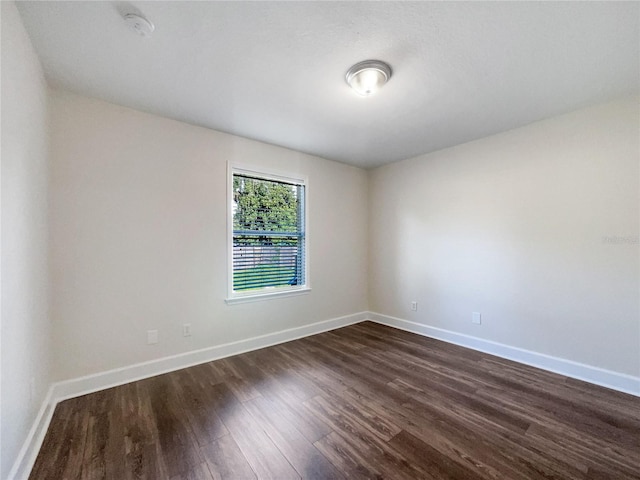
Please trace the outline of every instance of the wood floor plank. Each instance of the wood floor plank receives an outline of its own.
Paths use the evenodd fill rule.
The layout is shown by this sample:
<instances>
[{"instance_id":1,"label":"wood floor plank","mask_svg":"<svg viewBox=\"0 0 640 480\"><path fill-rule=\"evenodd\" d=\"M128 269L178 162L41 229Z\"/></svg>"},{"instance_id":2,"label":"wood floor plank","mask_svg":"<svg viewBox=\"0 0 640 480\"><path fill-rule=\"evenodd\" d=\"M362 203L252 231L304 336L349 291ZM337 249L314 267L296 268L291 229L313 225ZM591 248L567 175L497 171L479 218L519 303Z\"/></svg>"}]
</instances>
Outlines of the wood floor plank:
<instances>
[{"instance_id":1,"label":"wood floor plank","mask_svg":"<svg viewBox=\"0 0 640 480\"><path fill-rule=\"evenodd\" d=\"M364 380L373 379L378 382L390 381L397 376L394 372L388 372L384 364L374 365L362 358L363 353L361 349L357 355L349 355L343 352L340 346L333 344L329 339L317 339L313 337L309 337L302 340L314 346L318 349L315 354L318 358L347 375Z\"/></svg>"},{"instance_id":2,"label":"wood floor plank","mask_svg":"<svg viewBox=\"0 0 640 480\"><path fill-rule=\"evenodd\" d=\"M358 378L344 373L321 360L316 354L308 352L308 350L292 344L287 344L281 347L281 351L286 355L290 362L298 367L297 372L312 381L324 391L330 390L333 394L345 390L359 383Z\"/></svg>"},{"instance_id":3,"label":"wood floor plank","mask_svg":"<svg viewBox=\"0 0 640 480\"><path fill-rule=\"evenodd\" d=\"M478 474L490 477L501 474L513 479L561 478L583 478L587 467L582 463L568 464L557 458L550 460L537 454L537 450L529 448L530 444L526 440L526 436L494 424L493 428L469 412L463 412L453 406L447 410L438 405L433 405L423 399L408 396L402 405L402 418L411 417L414 422L419 418L428 425L429 436L424 435L422 429L417 430L411 425L400 424L419 438L465 465L477 468Z\"/></svg>"},{"instance_id":4,"label":"wood floor plank","mask_svg":"<svg viewBox=\"0 0 640 480\"><path fill-rule=\"evenodd\" d=\"M186 370L183 375L176 376L177 390L181 401L190 427L200 446L208 444L213 440L228 434L227 429L215 411L215 401L212 397L211 392L212 385L203 380L198 381L205 372L202 370L192 372Z\"/></svg>"},{"instance_id":5,"label":"wood floor plank","mask_svg":"<svg viewBox=\"0 0 640 480\"><path fill-rule=\"evenodd\" d=\"M107 467L108 463L106 460L108 457L105 452L107 443L109 426L108 425L107 414L101 414L96 416L90 416L88 425L87 444L85 448L81 478L84 480L95 480L108 478L107 473Z\"/></svg>"},{"instance_id":6,"label":"wood floor plank","mask_svg":"<svg viewBox=\"0 0 640 480\"><path fill-rule=\"evenodd\" d=\"M112 388L93 395L89 398L87 436L83 458L83 465L81 479L86 480L94 480L112 478L124 478L123 463L108 462L107 459L119 454L124 457L124 445L120 442L115 442L115 439L123 437L123 433L121 429L121 412L119 407L116 388Z\"/></svg>"},{"instance_id":7,"label":"wood floor plank","mask_svg":"<svg viewBox=\"0 0 640 480\"><path fill-rule=\"evenodd\" d=\"M597 408L591 408L574 400L562 398L556 393L541 391L531 391L523 389L516 391L511 391L501 394L501 398L509 399L521 405L526 405L529 416L534 412L539 412L546 420L551 419L554 423L569 424L575 429L589 436L595 432L616 438L617 442L627 448L640 451L640 437L637 433L640 429L640 423L627 416L613 414ZM488 390L480 390L479 395L485 395Z\"/></svg>"},{"instance_id":8,"label":"wood floor plank","mask_svg":"<svg viewBox=\"0 0 640 480\"><path fill-rule=\"evenodd\" d=\"M268 399L281 414L284 418L296 425L300 432L304 435L306 439L312 443L330 433L331 429L326 424L311 416L300 400L288 390L279 390L277 385L269 384L262 384L260 388L262 392L262 396Z\"/></svg>"},{"instance_id":9,"label":"wood floor plank","mask_svg":"<svg viewBox=\"0 0 640 480\"><path fill-rule=\"evenodd\" d=\"M303 403L313 414L322 419L335 430L339 430L343 432L348 432L355 435L359 432L366 431L384 441L388 441L402 430L395 423L379 414L375 411L362 404L356 406L343 401L339 398L326 398L320 395Z\"/></svg>"},{"instance_id":10,"label":"wood floor plank","mask_svg":"<svg viewBox=\"0 0 640 480\"><path fill-rule=\"evenodd\" d=\"M440 416L437 411L430 410L423 405L416 402L402 392L374 390L362 386L357 390L350 390L344 393L346 398L357 399L362 399L378 411L380 415L386 415L389 420L394 422L401 428L412 434L446 457L472 471L474 478L501 478L508 473L507 478L524 480L530 478L523 472L519 472L515 469L511 470L507 459L503 458L503 453L499 450L495 451L486 445L481 434L471 431L463 425L457 423L452 418Z\"/></svg>"},{"instance_id":11,"label":"wood floor plank","mask_svg":"<svg viewBox=\"0 0 640 480\"><path fill-rule=\"evenodd\" d=\"M250 365L255 368L259 367L261 370L265 371L270 375L276 376L285 371L291 367L291 363L287 358L282 355L282 349L267 348L246 353L243 356ZM285 343L279 346L287 345Z\"/></svg>"},{"instance_id":12,"label":"wood floor plank","mask_svg":"<svg viewBox=\"0 0 640 480\"><path fill-rule=\"evenodd\" d=\"M199 453L197 442L189 426L187 417L183 413L182 403L175 384L176 373L172 373L151 378L140 382L147 388L150 407L158 433L158 442L162 451L162 455L169 477L179 475L190 471L196 466L204 462Z\"/></svg>"},{"instance_id":13,"label":"wood floor plank","mask_svg":"<svg viewBox=\"0 0 640 480\"><path fill-rule=\"evenodd\" d=\"M597 439L585 439L583 435L579 433L566 428L558 430L534 424L527 433L527 438L533 441L538 445L545 446L547 450L571 459L572 463L576 464L580 463L586 465L587 469L598 469L600 465L607 464L610 471L615 473L615 478L624 479L633 478L640 475L640 450L623 450L614 445L601 446L601 448L593 448Z\"/></svg>"},{"instance_id":14,"label":"wood floor plank","mask_svg":"<svg viewBox=\"0 0 640 480\"><path fill-rule=\"evenodd\" d=\"M361 477L361 472L366 472L369 478L391 478L401 480L411 480L428 478L428 474L417 465L409 463L405 457L387 443L373 436L363 435L356 437L338 432L334 432L315 444L327 455L335 461L341 462L344 468L350 472L349 476ZM357 467L354 471L353 467L354 463Z\"/></svg>"},{"instance_id":15,"label":"wood floor plank","mask_svg":"<svg viewBox=\"0 0 640 480\"><path fill-rule=\"evenodd\" d=\"M458 417L444 414L440 410L416 401L402 392L394 389L384 390L373 390L361 385L358 390L350 389L344 393L345 398L354 403L364 403L371 406L381 415L385 415L404 429L452 460L473 471L476 478L493 478L503 472L508 472L508 478L515 479L544 478L537 470L527 463L533 454L525 451L527 460L524 467L506 456L518 444L509 443L503 438L510 430L495 431L492 435L506 442L497 444L489 442L488 435L491 431L486 429L478 430L469 429L468 425L460 422ZM583 478L582 470L569 468L570 474L560 478Z\"/></svg>"},{"instance_id":16,"label":"wood floor plank","mask_svg":"<svg viewBox=\"0 0 640 480\"><path fill-rule=\"evenodd\" d=\"M58 404L29 479L36 480L72 479L157 480L375 478L379 479L640 480L640 398L628 395L482 353L369 322L364 322L337 330L197 366L68 400Z\"/></svg>"},{"instance_id":17,"label":"wood floor plank","mask_svg":"<svg viewBox=\"0 0 640 480\"><path fill-rule=\"evenodd\" d=\"M142 382L136 382L118 387L120 398L120 406L122 417L122 427L124 438L124 459L120 463L124 464L125 474L123 478L130 480L158 478L169 479L159 440L158 431L152 411L148 391Z\"/></svg>"},{"instance_id":18,"label":"wood floor plank","mask_svg":"<svg viewBox=\"0 0 640 480\"><path fill-rule=\"evenodd\" d=\"M250 480L257 477L232 436L229 434L213 440L210 444L201 447L201 454L205 459L211 474L214 480L228 480L243 479Z\"/></svg>"},{"instance_id":19,"label":"wood floor plank","mask_svg":"<svg viewBox=\"0 0 640 480\"><path fill-rule=\"evenodd\" d=\"M206 462L204 462L193 467L186 472L181 473L183 474L173 476L170 480L212 480L213 477L210 471Z\"/></svg>"},{"instance_id":20,"label":"wood floor plank","mask_svg":"<svg viewBox=\"0 0 640 480\"><path fill-rule=\"evenodd\" d=\"M301 376L311 382L324 392L328 392L334 395L336 395L345 390L350 388L351 384L347 382L338 375L317 362L286 347L282 346L281 350L291 363L296 366L296 372Z\"/></svg>"},{"instance_id":21,"label":"wood floor plank","mask_svg":"<svg viewBox=\"0 0 640 480\"><path fill-rule=\"evenodd\" d=\"M338 480L343 478L342 474L299 432L297 428L281 415L271 402L264 398L258 398L249 402L245 402L244 406L257 421L281 452L296 470L301 477L307 479L333 479Z\"/></svg>"},{"instance_id":22,"label":"wood floor plank","mask_svg":"<svg viewBox=\"0 0 640 480\"><path fill-rule=\"evenodd\" d=\"M382 479L386 477L380 470L376 470L374 465L367 461L365 453L354 450L351 445L335 432L333 432L319 440L314 444L325 456L330 461L339 469L346 478L351 479Z\"/></svg>"},{"instance_id":23,"label":"wood floor plank","mask_svg":"<svg viewBox=\"0 0 640 480\"><path fill-rule=\"evenodd\" d=\"M564 450L566 457L571 452L577 452L573 457L575 463L597 466L600 461L614 465L620 464L627 465L640 471L640 448L629 447L619 441L619 435L602 436L607 429L601 432L601 435L593 435L598 430L592 430L590 434L585 434L579 423L572 423L573 415L569 412L566 419L558 419L556 413L538 409L516 397L515 399L503 392L499 397L484 390L480 390L478 394L492 399L503 410L530 420L532 425L527 432L527 437L538 436L541 443L546 444L546 449L551 457ZM625 432L619 431L620 436ZM544 433L540 434L541 429Z\"/></svg>"},{"instance_id":24,"label":"wood floor plank","mask_svg":"<svg viewBox=\"0 0 640 480\"><path fill-rule=\"evenodd\" d=\"M491 428L508 429L520 434L525 434L531 423L519 417L500 410L487 403L463 394L452 389L448 389L443 393L438 390L429 390L418 388L412 383L400 379L396 379L387 385L402 392L409 397L432 408L436 409L442 414L457 418L462 422L466 422L473 425L482 430Z\"/></svg>"},{"instance_id":25,"label":"wood floor plank","mask_svg":"<svg viewBox=\"0 0 640 480\"><path fill-rule=\"evenodd\" d=\"M80 397L68 400L57 405L48 431L35 464L29 478L33 480L53 480L63 478L73 480L81 478L84 452L88 426L88 413L82 409L87 397Z\"/></svg>"},{"instance_id":26,"label":"wood floor plank","mask_svg":"<svg viewBox=\"0 0 640 480\"><path fill-rule=\"evenodd\" d=\"M251 383L243 378L238 377L234 376L230 376L225 379L225 384L229 386L229 387L240 401L247 401L260 396L261 394L259 390L254 387Z\"/></svg>"},{"instance_id":27,"label":"wood floor plank","mask_svg":"<svg viewBox=\"0 0 640 480\"><path fill-rule=\"evenodd\" d=\"M407 431L403 430L395 436L389 442L390 446L403 453L407 460L421 467L423 471L427 472L428 478L435 480L445 478L452 480L467 480L476 476L472 470L454 461L448 456L443 454Z\"/></svg>"},{"instance_id":28,"label":"wood floor plank","mask_svg":"<svg viewBox=\"0 0 640 480\"><path fill-rule=\"evenodd\" d=\"M299 479L300 477L295 470L278 449L261 427L238 400L230 388L225 384L220 384L214 387L218 401L218 414L222 420L258 478L279 480L294 479Z\"/></svg>"}]
</instances>

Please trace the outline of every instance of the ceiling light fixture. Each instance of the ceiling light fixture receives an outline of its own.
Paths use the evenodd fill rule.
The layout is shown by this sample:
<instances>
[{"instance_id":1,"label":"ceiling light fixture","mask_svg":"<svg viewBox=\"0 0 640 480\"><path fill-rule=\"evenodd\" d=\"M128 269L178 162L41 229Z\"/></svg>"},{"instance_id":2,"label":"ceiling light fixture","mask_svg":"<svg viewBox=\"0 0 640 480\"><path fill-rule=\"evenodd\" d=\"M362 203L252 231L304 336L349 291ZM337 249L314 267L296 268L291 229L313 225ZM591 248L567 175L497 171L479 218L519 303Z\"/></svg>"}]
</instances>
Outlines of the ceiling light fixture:
<instances>
[{"instance_id":1,"label":"ceiling light fixture","mask_svg":"<svg viewBox=\"0 0 640 480\"><path fill-rule=\"evenodd\" d=\"M391 78L391 69L389 65L379 60L365 60L354 65L346 72L346 81L354 90L358 94L362 96L369 96L373 94Z\"/></svg>"},{"instance_id":2,"label":"ceiling light fixture","mask_svg":"<svg viewBox=\"0 0 640 480\"><path fill-rule=\"evenodd\" d=\"M123 16L125 20L131 30L144 37L150 37L155 28L155 26L147 19L140 15L133 13L129 13Z\"/></svg>"}]
</instances>

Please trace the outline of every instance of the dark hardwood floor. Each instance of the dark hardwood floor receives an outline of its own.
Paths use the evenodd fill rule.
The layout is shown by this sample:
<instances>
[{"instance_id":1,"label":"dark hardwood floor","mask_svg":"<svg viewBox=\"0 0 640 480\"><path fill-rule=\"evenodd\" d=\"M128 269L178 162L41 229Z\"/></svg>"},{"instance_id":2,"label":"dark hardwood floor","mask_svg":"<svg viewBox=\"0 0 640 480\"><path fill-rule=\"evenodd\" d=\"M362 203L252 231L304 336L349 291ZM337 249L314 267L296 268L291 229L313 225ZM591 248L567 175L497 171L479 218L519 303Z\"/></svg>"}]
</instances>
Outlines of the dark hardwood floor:
<instances>
[{"instance_id":1,"label":"dark hardwood floor","mask_svg":"<svg viewBox=\"0 0 640 480\"><path fill-rule=\"evenodd\" d=\"M62 402L57 407L30 479L188 479L192 480L269 478L280 480L293 478L324 479L358 478L421 479L640 479L640 399L481 353L368 322L144 380Z\"/></svg>"}]
</instances>

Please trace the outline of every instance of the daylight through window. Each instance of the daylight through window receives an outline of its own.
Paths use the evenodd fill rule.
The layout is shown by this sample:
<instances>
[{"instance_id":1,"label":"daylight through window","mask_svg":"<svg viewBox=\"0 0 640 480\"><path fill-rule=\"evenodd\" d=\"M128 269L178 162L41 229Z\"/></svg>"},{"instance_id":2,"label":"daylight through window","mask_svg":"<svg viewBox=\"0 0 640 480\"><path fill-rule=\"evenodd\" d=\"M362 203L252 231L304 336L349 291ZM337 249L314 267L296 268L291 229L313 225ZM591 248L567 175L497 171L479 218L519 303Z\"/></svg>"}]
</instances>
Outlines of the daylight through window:
<instances>
[{"instance_id":1,"label":"daylight through window","mask_svg":"<svg viewBox=\"0 0 640 480\"><path fill-rule=\"evenodd\" d=\"M259 294L277 290L297 289L306 285L305 259L305 184L282 181L234 171L232 191L233 237L233 293L254 293Z\"/></svg>"}]
</instances>

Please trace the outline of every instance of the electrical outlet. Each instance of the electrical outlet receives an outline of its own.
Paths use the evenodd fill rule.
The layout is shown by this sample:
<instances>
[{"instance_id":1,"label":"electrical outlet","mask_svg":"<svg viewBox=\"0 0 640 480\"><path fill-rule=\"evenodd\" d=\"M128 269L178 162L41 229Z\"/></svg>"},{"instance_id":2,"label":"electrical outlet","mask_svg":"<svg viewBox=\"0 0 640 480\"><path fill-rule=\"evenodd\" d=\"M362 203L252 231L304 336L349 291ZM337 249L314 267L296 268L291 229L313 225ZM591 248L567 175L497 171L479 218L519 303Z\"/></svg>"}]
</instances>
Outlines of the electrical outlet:
<instances>
[{"instance_id":1,"label":"electrical outlet","mask_svg":"<svg viewBox=\"0 0 640 480\"><path fill-rule=\"evenodd\" d=\"M158 342L158 330L148 330L147 333L147 343L148 345L157 344Z\"/></svg>"},{"instance_id":2,"label":"electrical outlet","mask_svg":"<svg viewBox=\"0 0 640 480\"><path fill-rule=\"evenodd\" d=\"M183 336L186 337L191 336L191 324L189 323L185 324L183 324Z\"/></svg>"},{"instance_id":3,"label":"electrical outlet","mask_svg":"<svg viewBox=\"0 0 640 480\"><path fill-rule=\"evenodd\" d=\"M418 307L418 305L417 301L412 301L411 304L411 310L413 311L417 311Z\"/></svg>"},{"instance_id":4,"label":"electrical outlet","mask_svg":"<svg viewBox=\"0 0 640 480\"><path fill-rule=\"evenodd\" d=\"M481 323L481 314L478 312L473 312L472 315L472 323L480 325Z\"/></svg>"}]
</instances>

